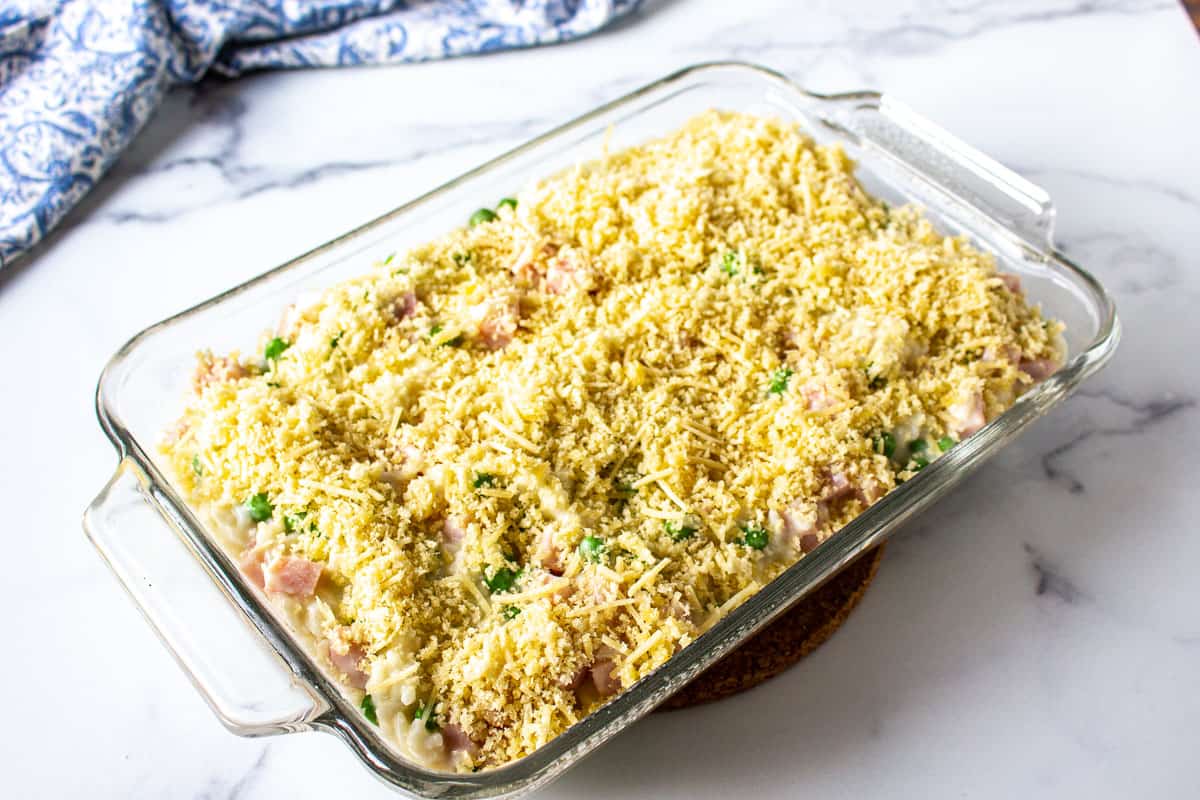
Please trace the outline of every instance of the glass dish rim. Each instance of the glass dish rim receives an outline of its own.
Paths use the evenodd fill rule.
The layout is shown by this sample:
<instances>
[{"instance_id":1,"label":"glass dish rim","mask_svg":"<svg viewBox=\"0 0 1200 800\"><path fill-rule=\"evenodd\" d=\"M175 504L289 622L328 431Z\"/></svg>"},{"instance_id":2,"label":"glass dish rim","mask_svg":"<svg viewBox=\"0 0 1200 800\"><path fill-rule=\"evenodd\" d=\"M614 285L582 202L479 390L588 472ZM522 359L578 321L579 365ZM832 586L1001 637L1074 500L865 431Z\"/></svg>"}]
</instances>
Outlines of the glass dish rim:
<instances>
[{"instance_id":1,"label":"glass dish rim","mask_svg":"<svg viewBox=\"0 0 1200 800\"><path fill-rule=\"evenodd\" d=\"M1101 311L1094 338L1059 371L1021 397L1015 405L908 482L895 489L658 668L589 716L524 758L484 772L468 774L443 773L410 763L395 754L306 653L302 643L272 617L225 554L217 547L123 421L112 401L111 378L143 341L207 309L233 299L277 275L362 236L396 218L551 141L586 127L598 118L651 94L709 71L742 70L814 101L882 103L887 94L869 91L822 94L809 91L779 72L745 62L717 61L685 67L573 119L301 255L140 331L115 352L100 374L95 397L97 418L122 460L135 466L152 504L175 528L209 573L291 671L297 684L324 703L324 709L297 728L313 727L337 734L375 775L399 790L427 796L462 797L502 796L527 791L545 783L650 710L677 688L867 549L885 540L901 522L921 510L1053 405L1057 404L1110 358L1121 336L1113 298L1092 275L1062 255L1047 235L1040 248L1003 222L997 222L1050 268L1066 271L1088 288Z\"/></svg>"}]
</instances>

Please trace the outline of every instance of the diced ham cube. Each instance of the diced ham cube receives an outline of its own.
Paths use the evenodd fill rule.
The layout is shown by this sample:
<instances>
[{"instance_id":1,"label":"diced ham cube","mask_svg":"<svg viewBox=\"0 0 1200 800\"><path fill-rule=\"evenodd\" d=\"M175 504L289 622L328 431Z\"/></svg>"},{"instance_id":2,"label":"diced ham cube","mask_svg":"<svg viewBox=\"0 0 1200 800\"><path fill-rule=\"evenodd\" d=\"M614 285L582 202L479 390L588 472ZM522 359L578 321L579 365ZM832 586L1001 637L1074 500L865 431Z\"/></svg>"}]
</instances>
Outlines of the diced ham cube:
<instances>
[{"instance_id":1,"label":"diced ham cube","mask_svg":"<svg viewBox=\"0 0 1200 800\"><path fill-rule=\"evenodd\" d=\"M577 290L586 290L592 288L593 282L593 276L591 270L574 258L563 255L552 259L547 269L544 285L546 290L553 294L564 294Z\"/></svg>"},{"instance_id":2,"label":"diced ham cube","mask_svg":"<svg viewBox=\"0 0 1200 800\"><path fill-rule=\"evenodd\" d=\"M573 673L559 676L555 682L561 688L572 691L578 690L591 673L590 667L586 666L582 666Z\"/></svg>"},{"instance_id":3,"label":"diced ham cube","mask_svg":"<svg viewBox=\"0 0 1200 800\"><path fill-rule=\"evenodd\" d=\"M530 242L520 253L509 269L515 281L522 286L531 287L537 284L542 279L542 273L537 264L536 259L539 249L536 242ZM541 253L551 256L557 252L557 246L550 244L543 244L540 249Z\"/></svg>"},{"instance_id":4,"label":"diced ham cube","mask_svg":"<svg viewBox=\"0 0 1200 800\"><path fill-rule=\"evenodd\" d=\"M265 570L265 589L269 592L276 592L296 597L305 598L313 596L322 571L322 565L304 558L287 556L281 556L270 563Z\"/></svg>"},{"instance_id":5,"label":"diced ham cube","mask_svg":"<svg viewBox=\"0 0 1200 800\"><path fill-rule=\"evenodd\" d=\"M251 583L260 589L265 588L265 579L263 567L264 552L252 547L244 552L239 559L238 566L241 571Z\"/></svg>"},{"instance_id":6,"label":"diced ham cube","mask_svg":"<svg viewBox=\"0 0 1200 800\"><path fill-rule=\"evenodd\" d=\"M462 728L454 723L448 723L441 726L440 730L444 747L448 755L453 755L459 753L468 753L475 756L478 752L478 746Z\"/></svg>"},{"instance_id":7,"label":"diced ham cube","mask_svg":"<svg viewBox=\"0 0 1200 800\"><path fill-rule=\"evenodd\" d=\"M466 534L465 524L460 518L453 516L449 516L444 521L442 525L442 539L447 549L457 550L461 544Z\"/></svg>"},{"instance_id":8,"label":"diced ham cube","mask_svg":"<svg viewBox=\"0 0 1200 800\"><path fill-rule=\"evenodd\" d=\"M810 503L798 499L781 511L771 510L767 516L772 527L779 531L778 543L782 546L793 546L802 541L805 536L816 533L823 518L824 511L819 503L816 508Z\"/></svg>"},{"instance_id":9,"label":"diced ham cube","mask_svg":"<svg viewBox=\"0 0 1200 800\"><path fill-rule=\"evenodd\" d=\"M513 296L506 298L490 300L483 312L478 328L479 339L488 349L495 350L501 349L511 343L516 334L520 317L520 307L519 298Z\"/></svg>"},{"instance_id":10,"label":"diced ham cube","mask_svg":"<svg viewBox=\"0 0 1200 800\"><path fill-rule=\"evenodd\" d=\"M541 588L553 583L557 584L557 588L545 596L553 603L561 602L575 593L576 589L575 583L550 570L534 568L525 574L522 584L532 590Z\"/></svg>"},{"instance_id":11,"label":"diced ham cube","mask_svg":"<svg viewBox=\"0 0 1200 800\"><path fill-rule=\"evenodd\" d=\"M555 575L562 575L564 567L562 560L562 554L553 536L553 531L545 527L540 533L537 540L537 545L534 556L536 561L549 572Z\"/></svg>"},{"instance_id":12,"label":"diced ham cube","mask_svg":"<svg viewBox=\"0 0 1200 800\"><path fill-rule=\"evenodd\" d=\"M590 674L593 685L601 698L608 697L617 693L621 687L620 679L616 674L616 665L615 661L616 651L603 645L597 650L597 658L590 670Z\"/></svg>"},{"instance_id":13,"label":"diced ham cube","mask_svg":"<svg viewBox=\"0 0 1200 800\"><path fill-rule=\"evenodd\" d=\"M835 500L853 493L855 488L845 473L838 470L830 472L824 494L824 500Z\"/></svg>"},{"instance_id":14,"label":"diced ham cube","mask_svg":"<svg viewBox=\"0 0 1200 800\"><path fill-rule=\"evenodd\" d=\"M692 623L692 610L689 604L679 597L673 597L666 610L670 616L684 623Z\"/></svg>"},{"instance_id":15,"label":"diced ham cube","mask_svg":"<svg viewBox=\"0 0 1200 800\"><path fill-rule=\"evenodd\" d=\"M171 444L180 440L189 428L189 422L184 418L180 418L169 426L163 435L163 442L166 444Z\"/></svg>"},{"instance_id":16,"label":"diced ham cube","mask_svg":"<svg viewBox=\"0 0 1200 800\"><path fill-rule=\"evenodd\" d=\"M243 378L251 375L250 370L231 357L214 357L209 354L201 357L193 377L193 388L198 394L206 385Z\"/></svg>"},{"instance_id":17,"label":"diced ham cube","mask_svg":"<svg viewBox=\"0 0 1200 800\"><path fill-rule=\"evenodd\" d=\"M420 304L420 301L414 292L409 291L400 295L392 304L392 310L394 317L397 321L408 319L416 315Z\"/></svg>"},{"instance_id":18,"label":"diced ham cube","mask_svg":"<svg viewBox=\"0 0 1200 800\"><path fill-rule=\"evenodd\" d=\"M420 449L410 444L400 448L399 455L400 465L384 470L381 474L381 479L399 491L410 481L419 476L425 468L425 457Z\"/></svg>"},{"instance_id":19,"label":"diced ham cube","mask_svg":"<svg viewBox=\"0 0 1200 800\"><path fill-rule=\"evenodd\" d=\"M368 675L362 668L362 664L367 654L365 648L360 644L349 639L345 629L338 629L329 636L328 655L332 664L347 677L349 684L355 688L365 689L368 679Z\"/></svg>"},{"instance_id":20,"label":"diced ham cube","mask_svg":"<svg viewBox=\"0 0 1200 800\"><path fill-rule=\"evenodd\" d=\"M1021 278L1016 274L1000 272L995 276L1002 281L1005 286L1011 293L1020 295L1022 293Z\"/></svg>"},{"instance_id":21,"label":"diced ham cube","mask_svg":"<svg viewBox=\"0 0 1200 800\"><path fill-rule=\"evenodd\" d=\"M806 402L807 408L812 411L822 411L834 406L836 402L821 381L811 380L803 385L801 390Z\"/></svg>"},{"instance_id":22,"label":"diced ham cube","mask_svg":"<svg viewBox=\"0 0 1200 800\"><path fill-rule=\"evenodd\" d=\"M403 489L406 481L401 470L383 470L380 475L380 479L391 487L395 492L400 493Z\"/></svg>"},{"instance_id":23,"label":"diced ham cube","mask_svg":"<svg viewBox=\"0 0 1200 800\"><path fill-rule=\"evenodd\" d=\"M802 552L805 554L812 552L820 543L820 539L818 534L814 532L804 534L799 541Z\"/></svg>"},{"instance_id":24,"label":"diced ham cube","mask_svg":"<svg viewBox=\"0 0 1200 800\"><path fill-rule=\"evenodd\" d=\"M948 410L949 430L957 439L961 440L973 434L987 423L983 395L977 391L952 405Z\"/></svg>"},{"instance_id":25,"label":"diced ham cube","mask_svg":"<svg viewBox=\"0 0 1200 800\"><path fill-rule=\"evenodd\" d=\"M276 328L276 332L278 336L289 339L293 336L299 324L300 312L296 304L292 303L285 307Z\"/></svg>"},{"instance_id":26,"label":"diced ham cube","mask_svg":"<svg viewBox=\"0 0 1200 800\"><path fill-rule=\"evenodd\" d=\"M1005 361L1013 363L1017 363L1021 357L1021 349L1011 343L1000 347L989 346L985 348L982 355L982 359L986 362Z\"/></svg>"},{"instance_id":27,"label":"diced ham cube","mask_svg":"<svg viewBox=\"0 0 1200 800\"><path fill-rule=\"evenodd\" d=\"M581 574L574 577L575 589L591 603L595 605L600 605L616 599L615 594L617 586L602 574Z\"/></svg>"},{"instance_id":28,"label":"diced ham cube","mask_svg":"<svg viewBox=\"0 0 1200 800\"><path fill-rule=\"evenodd\" d=\"M886 494L886 489L882 484L871 478L866 478L858 485L856 485L854 490L857 497L865 506L870 506Z\"/></svg>"},{"instance_id":29,"label":"diced ham cube","mask_svg":"<svg viewBox=\"0 0 1200 800\"><path fill-rule=\"evenodd\" d=\"M1026 374L1035 382L1039 382L1049 377L1058 370L1059 365L1055 360L1046 358L1039 358L1035 359L1022 359L1019 364L1020 371Z\"/></svg>"}]
</instances>

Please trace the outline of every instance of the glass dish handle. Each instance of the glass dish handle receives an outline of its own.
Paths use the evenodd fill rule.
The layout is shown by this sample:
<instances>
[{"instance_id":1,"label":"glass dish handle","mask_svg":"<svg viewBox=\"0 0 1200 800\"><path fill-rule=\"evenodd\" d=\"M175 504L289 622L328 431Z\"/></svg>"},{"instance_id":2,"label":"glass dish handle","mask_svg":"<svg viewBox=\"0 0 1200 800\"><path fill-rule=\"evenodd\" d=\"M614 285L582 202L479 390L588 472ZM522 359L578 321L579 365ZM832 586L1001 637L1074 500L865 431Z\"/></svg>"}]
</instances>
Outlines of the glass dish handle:
<instances>
[{"instance_id":1,"label":"glass dish handle","mask_svg":"<svg viewBox=\"0 0 1200 800\"><path fill-rule=\"evenodd\" d=\"M263 736L303 730L326 708L294 679L291 672L217 586L178 534L170 531L148 495L138 469L124 460L108 484L87 509L82 522L86 533L178 663L225 726L241 736Z\"/></svg>"},{"instance_id":2,"label":"glass dish handle","mask_svg":"<svg viewBox=\"0 0 1200 800\"><path fill-rule=\"evenodd\" d=\"M848 95L841 99L842 113L836 114L836 126L854 134L864 146L879 150L906 167L905 180L919 197L923 192L915 184L925 184L1000 222L1004 228L1038 251L1053 251L1054 206L1047 192L888 96L873 95L869 102L862 96Z\"/></svg>"}]
</instances>

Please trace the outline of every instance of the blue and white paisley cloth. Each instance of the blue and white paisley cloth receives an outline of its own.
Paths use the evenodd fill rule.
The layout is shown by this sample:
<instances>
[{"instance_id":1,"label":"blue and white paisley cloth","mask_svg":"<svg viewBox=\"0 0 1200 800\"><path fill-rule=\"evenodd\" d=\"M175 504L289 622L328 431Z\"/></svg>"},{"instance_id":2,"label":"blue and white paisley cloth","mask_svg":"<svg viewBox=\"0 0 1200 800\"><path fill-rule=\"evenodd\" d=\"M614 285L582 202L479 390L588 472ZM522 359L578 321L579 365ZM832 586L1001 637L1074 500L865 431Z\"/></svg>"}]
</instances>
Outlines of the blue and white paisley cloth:
<instances>
[{"instance_id":1,"label":"blue and white paisley cloth","mask_svg":"<svg viewBox=\"0 0 1200 800\"><path fill-rule=\"evenodd\" d=\"M149 118L171 86L197 81L210 70L230 77L257 69L405 63L566 41L581 37L634 10L642 0L27 0L15 3L0 1L0 268L35 245L92 186Z\"/></svg>"}]
</instances>

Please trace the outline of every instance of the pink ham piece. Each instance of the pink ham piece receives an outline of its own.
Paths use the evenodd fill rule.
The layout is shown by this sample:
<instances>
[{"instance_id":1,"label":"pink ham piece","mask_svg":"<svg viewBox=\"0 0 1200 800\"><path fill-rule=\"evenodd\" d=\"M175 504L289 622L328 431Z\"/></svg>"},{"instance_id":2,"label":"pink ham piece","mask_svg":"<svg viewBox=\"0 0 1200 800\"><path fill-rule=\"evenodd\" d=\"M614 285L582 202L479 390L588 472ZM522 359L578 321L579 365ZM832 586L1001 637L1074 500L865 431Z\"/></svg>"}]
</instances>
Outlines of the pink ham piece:
<instances>
[{"instance_id":1,"label":"pink ham piece","mask_svg":"<svg viewBox=\"0 0 1200 800\"><path fill-rule=\"evenodd\" d=\"M825 511L836 501L851 495L855 496L862 503L869 506L885 494L885 488L872 478L866 478L860 483L854 482L843 472L839 470L830 471L823 498L820 503L822 507L819 511L819 515L823 520Z\"/></svg>"},{"instance_id":2,"label":"pink ham piece","mask_svg":"<svg viewBox=\"0 0 1200 800\"><path fill-rule=\"evenodd\" d=\"M453 723L442 725L440 730L444 747L448 755L467 752L473 756L478 754L478 746L461 727Z\"/></svg>"},{"instance_id":3,"label":"pink ham piece","mask_svg":"<svg viewBox=\"0 0 1200 800\"><path fill-rule=\"evenodd\" d=\"M1059 367L1058 363L1052 359L1044 358L1036 359L1022 359L1019 364L1020 371L1026 374L1035 382L1039 382L1049 377L1057 371Z\"/></svg>"},{"instance_id":4,"label":"pink ham piece","mask_svg":"<svg viewBox=\"0 0 1200 800\"><path fill-rule=\"evenodd\" d=\"M854 490L857 497L865 506L870 506L881 498L886 494L886 490L883 485L871 478L866 478L860 485L856 486Z\"/></svg>"},{"instance_id":5,"label":"pink ham piece","mask_svg":"<svg viewBox=\"0 0 1200 800\"><path fill-rule=\"evenodd\" d=\"M179 441L189 428L189 422L184 418L180 418L173 423L165 432L163 438L164 443L170 444Z\"/></svg>"},{"instance_id":6,"label":"pink ham piece","mask_svg":"<svg viewBox=\"0 0 1200 800\"><path fill-rule=\"evenodd\" d=\"M466 533L466 522L460 518L455 516L449 516L442 522L441 535L444 550L451 560L454 561L462 546Z\"/></svg>"},{"instance_id":7,"label":"pink ham piece","mask_svg":"<svg viewBox=\"0 0 1200 800\"><path fill-rule=\"evenodd\" d=\"M291 338L295 332L299 322L300 314L296 304L294 303L285 307L282 313L278 324L276 330L277 335L286 338Z\"/></svg>"},{"instance_id":8,"label":"pink ham piece","mask_svg":"<svg viewBox=\"0 0 1200 800\"><path fill-rule=\"evenodd\" d=\"M562 554L555 541L551 530L544 528L540 533L537 540L537 545L534 558L546 570L556 576L561 576L563 572Z\"/></svg>"},{"instance_id":9,"label":"pink ham piece","mask_svg":"<svg viewBox=\"0 0 1200 800\"><path fill-rule=\"evenodd\" d=\"M521 252L509 268L510 272L517 283L525 287L532 287L542 280L545 271L537 264L539 256L552 259L557 253L560 246L550 242L541 243L530 242Z\"/></svg>"},{"instance_id":10,"label":"pink ham piece","mask_svg":"<svg viewBox=\"0 0 1200 800\"><path fill-rule=\"evenodd\" d=\"M840 471L834 471L829 474L824 495L824 500L829 501L839 499L855 492L855 487L844 473Z\"/></svg>"},{"instance_id":11,"label":"pink ham piece","mask_svg":"<svg viewBox=\"0 0 1200 800\"><path fill-rule=\"evenodd\" d=\"M322 572L322 566L305 558L282 556L269 563L265 571L265 589L269 592L276 592L296 597L305 598L313 596L318 581Z\"/></svg>"},{"instance_id":12,"label":"pink ham piece","mask_svg":"<svg viewBox=\"0 0 1200 800\"><path fill-rule=\"evenodd\" d=\"M571 691L576 691L582 686L584 681L590 676L591 672L589 667L584 666L579 668L573 673L566 675L559 676L555 682L561 688Z\"/></svg>"},{"instance_id":13,"label":"pink ham piece","mask_svg":"<svg viewBox=\"0 0 1200 800\"><path fill-rule=\"evenodd\" d=\"M526 287L532 287L540 280L541 274L532 260L532 249L527 248L509 269L515 281L520 285Z\"/></svg>"},{"instance_id":14,"label":"pink ham piece","mask_svg":"<svg viewBox=\"0 0 1200 800\"><path fill-rule=\"evenodd\" d=\"M256 548L250 548L241 555L238 564L240 570L252 584L261 590L265 588L265 579L263 565L264 553Z\"/></svg>"},{"instance_id":15,"label":"pink ham piece","mask_svg":"<svg viewBox=\"0 0 1200 800\"><path fill-rule=\"evenodd\" d=\"M590 270L579 264L576 259L565 256L560 256L551 260L546 273L544 286L547 291L553 294L564 294L576 290L586 290L592 288L593 282L593 277Z\"/></svg>"},{"instance_id":16,"label":"pink ham piece","mask_svg":"<svg viewBox=\"0 0 1200 800\"><path fill-rule=\"evenodd\" d=\"M975 433L987 423L984 402L981 392L975 392L969 396L959 401L948 409L949 425L950 431L957 439L961 440Z\"/></svg>"},{"instance_id":17,"label":"pink ham piece","mask_svg":"<svg viewBox=\"0 0 1200 800\"><path fill-rule=\"evenodd\" d=\"M425 459L421 450L410 444L400 448L399 454L401 462L399 467L394 466L381 472L380 478L399 493L407 483L420 475L425 467Z\"/></svg>"},{"instance_id":18,"label":"pink ham piece","mask_svg":"<svg viewBox=\"0 0 1200 800\"><path fill-rule=\"evenodd\" d=\"M330 637L328 648L328 653L331 663L347 677L349 684L355 688L365 689L368 679L368 674L362 670L361 665L367 654L363 646L349 639L344 629L337 629Z\"/></svg>"},{"instance_id":19,"label":"pink ham piece","mask_svg":"<svg viewBox=\"0 0 1200 800\"><path fill-rule=\"evenodd\" d=\"M402 294L395 300L392 306L393 315L397 321L408 319L416 315L420 302L417 296L414 292L410 291Z\"/></svg>"},{"instance_id":20,"label":"pink ham piece","mask_svg":"<svg viewBox=\"0 0 1200 800\"><path fill-rule=\"evenodd\" d=\"M822 411L835 406L835 401L827 391L824 385L817 381L809 381L802 387L801 392L805 399L807 408L812 411Z\"/></svg>"},{"instance_id":21,"label":"pink ham piece","mask_svg":"<svg viewBox=\"0 0 1200 800\"><path fill-rule=\"evenodd\" d=\"M991 346L985 348L982 355L982 359L986 362L1004 361L1015 363L1019 361L1021 357L1021 351L1016 345L1008 344L998 348Z\"/></svg>"},{"instance_id":22,"label":"pink ham piece","mask_svg":"<svg viewBox=\"0 0 1200 800\"><path fill-rule=\"evenodd\" d=\"M492 300L489 304L478 327L479 340L489 349L494 350L501 349L511 343L515 336L520 316L519 298L511 297L503 300Z\"/></svg>"},{"instance_id":23,"label":"pink ham piece","mask_svg":"<svg viewBox=\"0 0 1200 800\"><path fill-rule=\"evenodd\" d=\"M461 519L454 516L450 516L445 519L442 526L442 534L443 542L449 547L457 548L462 542L466 534L465 525Z\"/></svg>"},{"instance_id":24,"label":"pink ham piece","mask_svg":"<svg viewBox=\"0 0 1200 800\"><path fill-rule=\"evenodd\" d=\"M197 394L209 384L239 379L250 376L250 371L244 366L231 357L213 357L208 355L202 356L193 377L193 386Z\"/></svg>"},{"instance_id":25,"label":"pink ham piece","mask_svg":"<svg viewBox=\"0 0 1200 800\"><path fill-rule=\"evenodd\" d=\"M692 623L692 610L689 604L679 597L674 597L670 602L666 610L670 616L681 622L688 624Z\"/></svg>"},{"instance_id":26,"label":"pink ham piece","mask_svg":"<svg viewBox=\"0 0 1200 800\"><path fill-rule=\"evenodd\" d=\"M559 584L553 591L545 595L552 603L561 602L575 593L577 587L574 582L562 579L561 575L546 569L535 569L528 570L523 579L523 585L531 589L538 589L554 583Z\"/></svg>"},{"instance_id":27,"label":"pink ham piece","mask_svg":"<svg viewBox=\"0 0 1200 800\"><path fill-rule=\"evenodd\" d=\"M620 678L614 674L616 670L615 657L618 653L606 644L597 649L596 660L589 671L593 685L601 698L608 697L617 693L621 687Z\"/></svg>"},{"instance_id":28,"label":"pink ham piece","mask_svg":"<svg viewBox=\"0 0 1200 800\"><path fill-rule=\"evenodd\" d=\"M815 510L811 503L800 500L795 500L787 508L781 511L772 510L768 513L768 518L772 526L780 531L780 543L794 545L802 541L807 535L815 535L823 517L824 509L819 503Z\"/></svg>"},{"instance_id":29,"label":"pink ham piece","mask_svg":"<svg viewBox=\"0 0 1200 800\"><path fill-rule=\"evenodd\" d=\"M1021 278L1016 274L1000 272L996 275L1010 292L1018 295L1022 294Z\"/></svg>"}]
</instances>

